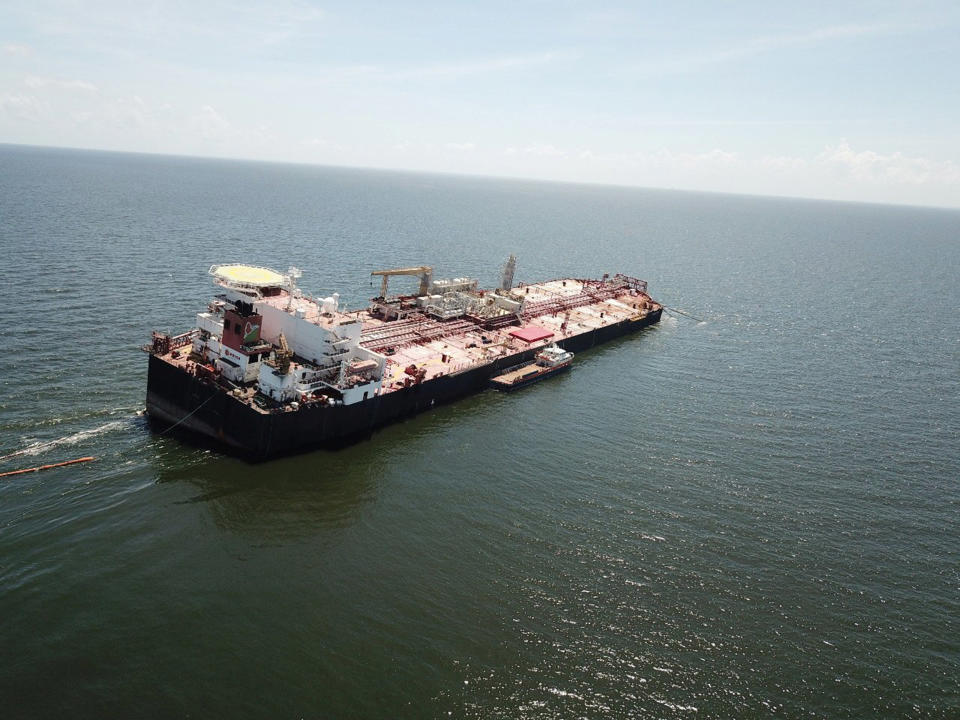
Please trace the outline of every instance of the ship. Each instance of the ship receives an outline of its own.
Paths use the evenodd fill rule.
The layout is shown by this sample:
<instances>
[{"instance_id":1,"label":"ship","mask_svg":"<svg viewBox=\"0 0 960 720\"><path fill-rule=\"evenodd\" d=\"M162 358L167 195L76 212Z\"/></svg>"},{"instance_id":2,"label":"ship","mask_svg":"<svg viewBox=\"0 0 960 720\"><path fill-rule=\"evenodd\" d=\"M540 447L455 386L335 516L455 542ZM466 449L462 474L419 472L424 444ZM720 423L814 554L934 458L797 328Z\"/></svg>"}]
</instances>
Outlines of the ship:
<instances>
[{"instance_id":1,"label":"ship","mask_svg":"<svg viewBox=\"0 0 960 720\"><path fill-rule=\"evenodd\" d=\"M342 309L339 294L313 298L298 285L302 273L293 266L286 273L255 265L223 264L209 267L216 294L205 310L197 314L194 328L178 334L156 331L143 349L149 354L146 409L151 425L164 433L172 430L253 462L321 448L342 447L365 438L386 425L491 387L492 379L533 360L549 346L570 355L659 322L663 307L648 294L647 282L624 274L604 275L600 279L568 278L513 284L517 261L512 255L502 267L497 288L481 289L475 278L435 279L431 265L372 271L371 277L381 277L380 293L363 309ZM389 294L389 278L412 275L418 282L415 293Z\"/></svg>"},{"instance_id":2,"label":"ship","mask_svg":"<svg viewBox=\"0 0 960 720\"><path fill-rule=\"evenodd\" d=\"M503 373L491 378L491 388L503 391L511 391L525 387L556 374L562 373L570 368L574 357L573 353L560 347L555 342L536 352L533 363L522 363L516 366L509 368Z\"/></svg>"}]
</instances>

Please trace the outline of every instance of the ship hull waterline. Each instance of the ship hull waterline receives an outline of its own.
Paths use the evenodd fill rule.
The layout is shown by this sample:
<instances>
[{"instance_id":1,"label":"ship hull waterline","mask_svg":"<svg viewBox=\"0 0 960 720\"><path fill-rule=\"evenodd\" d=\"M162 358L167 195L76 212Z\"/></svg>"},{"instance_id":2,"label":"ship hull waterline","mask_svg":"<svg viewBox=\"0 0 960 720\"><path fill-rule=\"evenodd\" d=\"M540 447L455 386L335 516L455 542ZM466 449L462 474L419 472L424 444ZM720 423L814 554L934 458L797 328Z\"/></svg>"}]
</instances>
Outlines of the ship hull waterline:
<instances>
[{"instance_id":1,"label":"ship hull waterline","mask_svg":"<svg viewBox=\"0 0 960 720\"><path fill-rule=\"evenodd\" d=\"M263 413L237 400L218 384L198 378L154 355L149 358L146 411L152 427L164 433L171 429L182 437L256 462L317 449L335 449L363 440L383 426L487 389L492 378L514 365L531 359L538 350L530 349L497 360L351 405L305 405L296 410ZM620 321L564 339L556 344L572 352L579 352L659 322L663 310L658 308L641 319Z\"/></svg>"}]
</instances>

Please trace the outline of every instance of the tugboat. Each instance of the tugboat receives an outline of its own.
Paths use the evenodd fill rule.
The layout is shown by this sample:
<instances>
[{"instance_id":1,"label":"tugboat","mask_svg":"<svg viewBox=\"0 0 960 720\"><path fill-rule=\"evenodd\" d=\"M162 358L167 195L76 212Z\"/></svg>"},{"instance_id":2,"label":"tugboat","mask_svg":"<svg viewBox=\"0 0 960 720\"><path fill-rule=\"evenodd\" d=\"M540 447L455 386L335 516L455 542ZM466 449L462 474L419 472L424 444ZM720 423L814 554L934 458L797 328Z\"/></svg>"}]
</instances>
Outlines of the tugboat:
<instances>
[{"instance_id":1,"label":"tugboat","mask_svg":"<svg viewBox=\"0 0 960 720\"><path fill-rule=\"evenodd\" d=\"M561 348L554 343L545 347L533 357L535 362L512 367L505 372L491 379L491 386L495 389L503 391L512 391L539 381L547 377L564 371L570 368L574 354Z\"/></svg>"}]
</instances>

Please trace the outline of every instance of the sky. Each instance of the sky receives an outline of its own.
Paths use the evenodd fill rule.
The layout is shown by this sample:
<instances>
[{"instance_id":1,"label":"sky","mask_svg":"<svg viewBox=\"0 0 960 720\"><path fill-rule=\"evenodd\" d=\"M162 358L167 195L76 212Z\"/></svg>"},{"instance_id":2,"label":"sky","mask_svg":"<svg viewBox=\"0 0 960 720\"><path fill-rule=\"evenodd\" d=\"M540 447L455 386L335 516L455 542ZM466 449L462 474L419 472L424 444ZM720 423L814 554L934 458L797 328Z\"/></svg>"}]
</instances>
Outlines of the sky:
<instances>
[{"instance_id":1,"label":"sky","mask_svg":"<svg viewBox=\"0 0 960 720\"><path fill-rule=\"evenodd\" d=\"M208 0L156 1L4 0L0 21L0 142L9 143L545 179L552 180L960 208L960 3L931 1L605 2L601 1L363 2Z\"/></svg>"}]
</instances>

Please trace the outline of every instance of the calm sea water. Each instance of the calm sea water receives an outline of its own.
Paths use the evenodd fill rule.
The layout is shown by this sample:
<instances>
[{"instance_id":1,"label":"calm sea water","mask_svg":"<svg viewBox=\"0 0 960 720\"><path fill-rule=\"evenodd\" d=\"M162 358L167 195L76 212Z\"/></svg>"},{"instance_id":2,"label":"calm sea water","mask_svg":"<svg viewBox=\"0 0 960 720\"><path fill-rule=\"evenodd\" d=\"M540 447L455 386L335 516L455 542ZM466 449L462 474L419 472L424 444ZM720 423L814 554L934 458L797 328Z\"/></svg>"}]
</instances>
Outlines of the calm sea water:
<instances>
[{"instance_id":1,"label":"calm sea water","mask_svg":"<svg viewBox=\"0 0 960 720\"><path fill-rule=\"evenodd\" d=\"M0 708L10 718L207 717L727 718L960 717L960 212L0 146L0 472L92 454L96 463L0 480ZM578 356L573 373L510 396L486 393L391 427L351 448L250 465L150 433L143 419L146 358L138 349L153 328L183 331L212 295L207 266L227 260L301 269L308 292L341 294L355 306L371 295L370 270L428 262L448 276L471 275L490 285L509 252L518 255L518 281L621 271L646 278L655 297L690 314Z\"/></svg>"}]
</instances>

